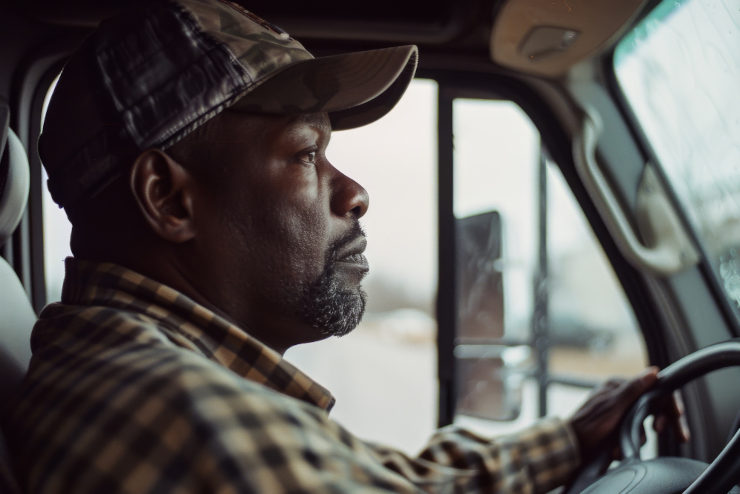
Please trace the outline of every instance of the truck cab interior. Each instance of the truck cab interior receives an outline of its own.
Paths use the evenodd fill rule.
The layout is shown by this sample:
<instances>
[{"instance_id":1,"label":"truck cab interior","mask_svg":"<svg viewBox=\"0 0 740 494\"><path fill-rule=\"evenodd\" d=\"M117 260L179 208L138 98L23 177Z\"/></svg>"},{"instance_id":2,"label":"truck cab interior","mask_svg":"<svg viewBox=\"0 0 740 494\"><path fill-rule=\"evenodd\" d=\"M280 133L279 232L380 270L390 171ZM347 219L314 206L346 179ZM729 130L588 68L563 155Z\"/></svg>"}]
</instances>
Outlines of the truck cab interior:
<instances>
[{"instance_id":1,"label":"truck cab interior","mask_svg":"<svg viewBox=\"0 0 740 494\"><path fill-rule=\"evenodd\" d=\"M680 444L668 433L649 441L644 461L634 439L649 407L648 399L638 402L620 431L626 459L599 477L605 459L594 459L567 492L728 492L740 481L740 231L740 7L736 0L473 0L341 2L235 1L279 26L317 55L411 43L420 46L418 85L428 92L429 122L407 122L404 152L417 153L415 126L429 126L431 200L420 206L434 223L431 238L412 241L429 244L434 274L429 312L435 425L446 425L467 416L504 422L556 412L567 398L558 389L588 390L609 366L633 358L662 368L659 391L681 390L692 435L688 444ZM48 275L54 269L45 252L68 241L56 237L48 203L44 173L36 147L48 95L68 56L99 22L132 4L120 0L90 1L6 0L0 1L0 371L0 407L5 407L31 356L30 333L36 313L59 297ZM531 140L508 139L513 148L528 146L526 216L521 214L519 191L509 207L494 201L497 191L525 169L494 140L514 124L498 123L484 115L512 112L525 121ZM560 194L566 194L605 265L597 269L577 249L560 256L564 233L575 220L560 216ZM615 304L602 293L612 276L635 329L633 343L620 344L624 335L613 329ZM585 280L585 292L567 291L576 278ZM380 190L372 200L393 202L399 199ZM573 305L593 315L576 320ZM12 465L12 451L3 451L3 465ZM12 466L0 471L12 483ZM586 349L598 357L579 361ZM524 228L527 247L515 237ZM527 262L520 260L518 249L527 250Z\"/></svg>"}]
</instances>

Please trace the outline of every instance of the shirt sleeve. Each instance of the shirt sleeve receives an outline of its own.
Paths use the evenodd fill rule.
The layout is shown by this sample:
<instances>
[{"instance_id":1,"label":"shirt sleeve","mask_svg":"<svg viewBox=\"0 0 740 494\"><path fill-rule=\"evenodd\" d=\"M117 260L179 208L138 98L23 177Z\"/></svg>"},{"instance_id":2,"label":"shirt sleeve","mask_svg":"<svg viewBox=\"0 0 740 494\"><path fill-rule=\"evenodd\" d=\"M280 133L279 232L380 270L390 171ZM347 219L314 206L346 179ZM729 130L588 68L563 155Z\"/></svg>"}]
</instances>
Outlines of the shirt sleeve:
<instances>
[{"instance_id":1,"label":"shirt sleeve","mask_svg":"<svg viewBox=\"0 0 740 494\"><path fill-rule=\"evenodd\" d=\"M426 492L505 493L545 493L567 482L573 475L580 462L578 447L574 433L568 424L556 418L548 418L518 433L492 439L452 426L439 430L416 458L411 458L395 450L377 445L371 445L381 462L388 468L395 471Z\"/></svg>"},{"instance_id":2,"label":"shirt sleeve","mask_svg":"<svg viewBox=\"0 0 740 494\"><path fill-rule=\"evenodd\" d=\"M9 464L8 456L4 446L2 443L2 436L0 436L0 492L7 494L20 494L20 488L19 488Z\"/></svg>"}]
</instances>

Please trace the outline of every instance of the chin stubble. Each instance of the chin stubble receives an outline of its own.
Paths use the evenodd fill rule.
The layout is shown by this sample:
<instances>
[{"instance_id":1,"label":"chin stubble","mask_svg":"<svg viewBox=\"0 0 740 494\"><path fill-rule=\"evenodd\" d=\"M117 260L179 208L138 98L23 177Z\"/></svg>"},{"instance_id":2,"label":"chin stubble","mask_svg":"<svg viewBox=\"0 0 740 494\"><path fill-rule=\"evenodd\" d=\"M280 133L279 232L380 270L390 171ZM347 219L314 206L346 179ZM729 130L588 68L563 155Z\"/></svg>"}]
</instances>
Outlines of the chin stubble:
<instances>
[{"instance_id":1,"label":"chin stubble","mask_svg":"<svg viewBox=\"0 0 740 494\"><path fill-rule=\"evenodd\" d=\"M349 289L342 287L336 272L337 253L343 245L365 234L357 221L349 233L331 245L327 255L323 272L314 282L309 285L303 295L300 312L301 317L325 336L344 336L353 330L359 323L364 313L367 295L359 285L355 288Z\"/></svg>"}]
</instances>

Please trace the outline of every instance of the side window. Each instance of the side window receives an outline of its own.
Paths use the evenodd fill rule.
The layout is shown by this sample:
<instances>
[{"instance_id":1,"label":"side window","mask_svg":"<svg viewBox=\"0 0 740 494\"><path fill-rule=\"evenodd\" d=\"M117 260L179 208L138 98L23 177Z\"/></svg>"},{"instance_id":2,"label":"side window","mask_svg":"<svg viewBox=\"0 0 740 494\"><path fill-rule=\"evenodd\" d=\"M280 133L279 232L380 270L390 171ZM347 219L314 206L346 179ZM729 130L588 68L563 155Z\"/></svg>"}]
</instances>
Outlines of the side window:
<instances>
[{"instance_id":1,"label":"side window","mask_svg":"<svg viewBox=\"0 0 740 494\"><path fill-rule=\"evenodd\" d=\"M64 259L72 255L69 243L71 232L71 226L63 209L59 208L52 199L45 187L42 201L44 240L44 257L46 296L47 303L60 300L64 275ZM48 177L44 169L42 176L44 185Z\"/></svg>"},{"instance_id":2,"label":"side window","mask_svg":"<svg viewBox=\"0 0 740 494\"><path fill-rule=\"evenodd\" d=\"M63 209L59 208L53 200L46 186L47 176L45 170L42 170L42 207L44 242L44 263L46 298L47 303L60 300L64 274L64 259L71 255L70 242L71 226ZM41 123L42 127L50 99L59 77L55 78L46 94L42 108L42 114Z\"/></svg>"},{"instance_id":3,"label":"side window","mask_svg":"<svg viewBox=\"0 0 740 494\"><path fill-rule=\"evenodd\" d=\"M542 415L568 415L589 392L588 386L599 382L609 375L632 375L642 369L647 361L643 342L623 291L557 167L546 158L537 129L520 107L511 102L460 98L453 100L454 164L454 208L457 242L458 327L454 351L457 373L456 421L496 433L518 428Z\"/></svg>"}]
</instances>

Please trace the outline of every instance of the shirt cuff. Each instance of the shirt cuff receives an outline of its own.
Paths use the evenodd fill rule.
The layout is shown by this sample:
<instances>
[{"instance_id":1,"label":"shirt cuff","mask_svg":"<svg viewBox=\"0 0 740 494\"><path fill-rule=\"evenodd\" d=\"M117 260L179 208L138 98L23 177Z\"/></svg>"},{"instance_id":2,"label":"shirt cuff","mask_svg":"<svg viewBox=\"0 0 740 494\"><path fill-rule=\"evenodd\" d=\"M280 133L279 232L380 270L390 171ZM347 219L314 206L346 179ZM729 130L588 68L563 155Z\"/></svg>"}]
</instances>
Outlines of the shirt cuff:
<instances>
[{"instance_id":1,"label":"shirt cuff","mask_svg":"<svg viewBox=\"0 0 740 494\"><path fill-rule=\"evenodd\" d=\"M535 491L540 493L547 492L569 481L579 466L581 461L578 442L574 432L568 423L558 418L546 418L524 431L520 437L523 442L527 444L530 470L530 474L535 486Z\"/></svg>"}]
</instances>

